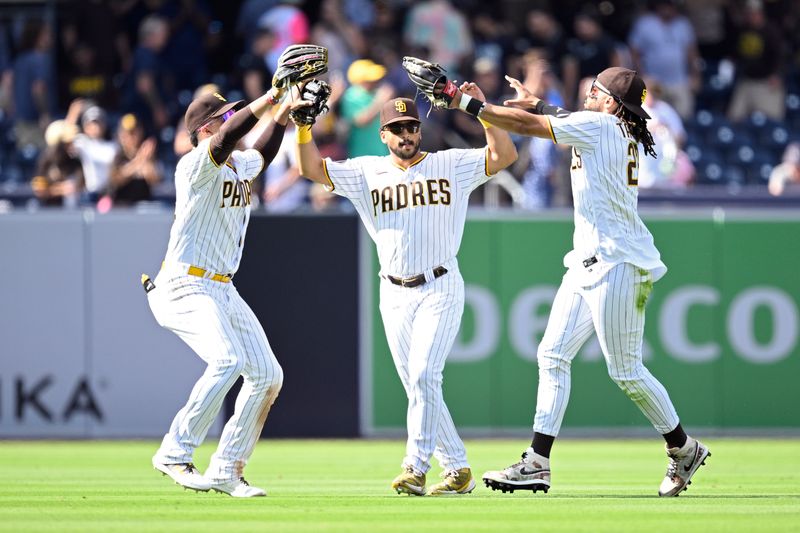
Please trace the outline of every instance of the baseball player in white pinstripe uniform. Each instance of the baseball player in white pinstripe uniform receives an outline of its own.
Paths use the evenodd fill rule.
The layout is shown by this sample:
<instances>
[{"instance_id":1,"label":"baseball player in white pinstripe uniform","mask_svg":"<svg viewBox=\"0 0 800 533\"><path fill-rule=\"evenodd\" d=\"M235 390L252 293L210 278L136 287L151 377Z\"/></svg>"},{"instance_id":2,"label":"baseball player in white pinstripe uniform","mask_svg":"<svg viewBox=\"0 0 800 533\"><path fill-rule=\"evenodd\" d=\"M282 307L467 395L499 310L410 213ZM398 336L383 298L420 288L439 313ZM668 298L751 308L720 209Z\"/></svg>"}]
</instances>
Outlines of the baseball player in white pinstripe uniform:
<instances>
[{"instance_id":1,"label":"baseball player in white pinstripe uniform","mask_svg":"<svg viewBox=\"0 0 800 533\"><path fill-rule=\"evenodd\" d=\"M666 390L641 363L645 305L653 283L667 272L650 233L636 212L640 143L646 154L656 156L646 123L647 113L641 108L646 92L645 84L634 71L616 67L600 72L586 96L583 112L570 113L540 101L513 78L508 78L518 97L505 103L521 110L485 104L467 96L471 102L456 101L452 103L494 125L521 134L547 138L572 147L571 174L575 216L574 247L563 260L568 270L555 298L546 330L538 351L539 381L533 440L519 462L501 471L486 472L483 477L487 486L504 491L550 489L550 450L560 428L569 398L571 362L584 342L595 332L603 352L611 379L631 398L665 440L670 463L659 489L660 496L676 496L689 485L692 476L710 453L702 443L686 435ZM536 115L522 110L533 109Z\"/></svg>"},{"instance_id":2,"label":"baseball player in white pinstripe uniform","mask_svg":"<svg viewBox=\"0 0 800 533\"><path fill-rule=\"evenodd\" d=\"M475 485L463 445L442 395L442 374L445 362L459 329L464 305L464 285L456 257L461 241L470 193L496 173L514 162L518 154L508 134L498 128L488 127L486 131L487 146L479 149L454 149L431 153L420 151L421 125L414 100L396 97L384 105L380 114L381 138L390 150L389 156L365 156L339 161L322 159L307 127L300 127L298 135L298 159L302 175L327 186L331 191L348 199L353 203L369 234L376 243L380 267L380 308L387 338L394 362L408 398L407 424L408 438L402 473L391 483L396 492L417 495L426 494L426 476L433 454L443 468L443 481L430 487L430 495L470 493Z\"/></svg>"},{"instance_id":3,"label":"baseball player in white pinstripe uniform","mask_svg":"<svg viewBox=\"0 0 800 533\"><path fill-rule=\"evenodd\" d=\"M160 325L176 333L208 364L207 369L194 386L187 403L177 414L152 461L154 467L186 488L202 491L211 489L237 497L265 496L264 490L248 485L243 476L243 471L258 439L268 413L282 386L283 372L255 315L231 283L241 258L250 211L252 183L278 151L288 118L288 108L282 105L273 123L256 142L253 149L235 150L236 144L278 100L281 91L272 90L246 106L241 102L228 102L218 93L201 96L190 104L185 119L194 149L179 161L176 171L176 209L167 252L163 265L154 283L143 275L143 282L153 314ZM201 443L222 405L225 395L241 374L245 380L236 400L234 414L226 423L217 449L203 477L193 465L193 451Z\"/></svg>"}]
</instances>

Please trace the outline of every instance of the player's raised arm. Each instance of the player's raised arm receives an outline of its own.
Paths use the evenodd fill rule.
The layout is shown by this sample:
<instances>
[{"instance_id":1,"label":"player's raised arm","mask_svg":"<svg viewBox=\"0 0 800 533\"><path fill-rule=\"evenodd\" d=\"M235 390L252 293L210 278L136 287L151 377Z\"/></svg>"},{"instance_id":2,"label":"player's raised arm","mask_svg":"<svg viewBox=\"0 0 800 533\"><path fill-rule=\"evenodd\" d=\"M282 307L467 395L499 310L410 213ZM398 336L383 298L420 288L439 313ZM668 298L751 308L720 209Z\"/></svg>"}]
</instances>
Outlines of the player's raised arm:
<instances>
[{"instance_id":1,"label":"player's raised arm","mask_svg":"<svg viewBox=\"0 0 800 533\"><path fill-rule=\"evenodd\" d=\"M264 131L254 143L253 148L260 152L264 159L264 163L265 167L271 163L277 154L280 148L288 121L289 113L289 102L285 100L276 113L271 122Z\"/></svg>"},{"instance_id":2,"label":"player's raised arm","mask_svg":"<svg viewBox=\"0 0 800 533\"><path fill-rule=\"evenodd\" d=\"M230 116L226 113L222 115L223 123L212 136L209 148L211 154L215 161L221 164L230 156L239 140L253 128L261 117L276 104L284 94L283 90L272 87L269 91L246 106L235 112Z\"/></svg>"},{"instance_id":3,"label":"player's raised arm","mask_svg":"<svg viewBox=\"0 0 800 533\"><path fill-rule=\"evenodd\" d=\"M325 185L330 185L330 181L326 175L323 160L313 139L311 129L318 115L327 112L327 100L331 93L331 89L326 83L319 80L313 79L299 87L286 107L286 112L297 128L296 137L297 141L296 152L299 170L301 175L315 182Z\"/></svg>"},{"instance_id":4,"label":"player's raised arm","mask_svg":"<svg viewBox=\"0 0 800 533\"><path fill-rule=\"evenodd\" d=\"M326 178L323 160L313 139L311 132L311 126L300 126L297 130L297 138L296 153L300 174L305 177L315 182L325 185L329 185L330 181Z\"/></svg>"},{"instance_id":5,"label":"player's raised arm","mask_svg":"<svg viewBox=\"0 0 800 533\"><path fill-rule=\"evenodd\" d=\"M493 175L511 165L516 161L518 156L516 148L509 134L505 131L499 128L493 126L487 122L479 118L478 120L484 125L488 149L488 153L487 170L489 175ZM459 88L462 99L464 95L481 101L485 101L485 97L481 90L475 83L469 82L464 82Z\"/></svg>"},{"instance_id":6,"label":"player's raised arm","mask_svg":"<svg viewBox=\"0 0 800 533\"><path fill-rule=\"evenodd\" d=\"M546 117L532 114L524 110L494 105L477 98L473 98L459 91L449 107L457 107L466 113L492 125L507 131L523 135L547 138L551 137L549 122Z\"/></svg>"}]
</instances>

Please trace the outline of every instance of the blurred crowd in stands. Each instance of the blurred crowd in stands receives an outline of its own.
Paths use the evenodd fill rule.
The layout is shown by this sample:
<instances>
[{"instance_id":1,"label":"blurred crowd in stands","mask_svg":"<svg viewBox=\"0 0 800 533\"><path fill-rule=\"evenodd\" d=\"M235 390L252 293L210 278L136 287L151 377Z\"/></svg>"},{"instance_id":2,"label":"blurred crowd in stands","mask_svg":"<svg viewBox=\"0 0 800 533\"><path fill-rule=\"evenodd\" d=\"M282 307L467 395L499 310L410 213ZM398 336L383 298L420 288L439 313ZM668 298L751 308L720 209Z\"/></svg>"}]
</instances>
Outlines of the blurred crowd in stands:
<instances>
[{"instance_id":1,"label":"blurred crowd in stands","mask_svg":"<svg viewBox=\"0 0 800 533\"><path fill-rule=\"evenodd\" d=\"M114 207L174 202L173 172L178 158L191 149L182 116L191 100L203 91L221 92L229 99L251 100L268 91L279 53L291 43L314 42L330 49L331 112L318 120L314 132L324 156L336 158L388 153L378 136L378 112L387 99L416 93L401 67L401 56L412 55L441 63L455 80L474 80L492 102L501 102L510 92L503 75L515 76L544 100L574 110L581 109L587 82L610 65L638 69L648 84L646 107L659 158L642 157L640 188L689 190L703 183L733 186L757 185L777 196L800 184L800 4L795 0L621 0L617 1L449 0L89 0L51 1L0 4L0 203L9 206L94 206L104 212ZM570 205L568 152L548 140L515 138L521 156L513 168L472 200L478 204L536 209ZM341 209L336 197L300 178L294 158L293 128L289 127L281 151L256 185L260 207L273 212ZM483 127L464 113L429 110L419 97L424 119L423 150L484 145Z\"/></svg>"}]
</instances>

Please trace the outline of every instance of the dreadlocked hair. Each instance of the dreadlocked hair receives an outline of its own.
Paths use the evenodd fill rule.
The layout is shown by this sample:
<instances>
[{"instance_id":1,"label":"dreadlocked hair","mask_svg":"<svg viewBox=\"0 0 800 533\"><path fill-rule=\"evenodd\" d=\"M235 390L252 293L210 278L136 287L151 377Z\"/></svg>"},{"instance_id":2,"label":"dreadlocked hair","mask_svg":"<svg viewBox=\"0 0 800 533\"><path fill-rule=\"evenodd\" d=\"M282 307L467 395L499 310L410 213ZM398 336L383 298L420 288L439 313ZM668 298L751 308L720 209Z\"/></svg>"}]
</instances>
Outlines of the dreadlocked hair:
<instances>
[{"instance_id":1,"label":"dreadlocked hair","mask_svg":"<svg viewBox=\"0 0 800 533\"><path fill-rule=\"evenodd\" d=\"M657 154L654 149L655 143L647 127L646 120L633 113L620 104L620 111L616 114L625 124L627 128L634 140L643 145L645 154L656 158Z\"/></svg>"}]
</instances>

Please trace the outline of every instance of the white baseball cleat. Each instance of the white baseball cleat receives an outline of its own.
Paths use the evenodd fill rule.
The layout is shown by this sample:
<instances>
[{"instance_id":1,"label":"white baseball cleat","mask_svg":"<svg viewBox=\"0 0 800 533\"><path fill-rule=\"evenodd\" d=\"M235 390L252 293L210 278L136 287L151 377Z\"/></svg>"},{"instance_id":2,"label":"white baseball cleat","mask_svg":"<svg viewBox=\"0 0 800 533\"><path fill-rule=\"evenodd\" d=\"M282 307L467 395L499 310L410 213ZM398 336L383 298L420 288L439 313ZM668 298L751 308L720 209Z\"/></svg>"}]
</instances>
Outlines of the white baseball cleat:
<instances>
[{"instance_id":1,"label":"white baseball cleat","mask_svg":"<svg viewBox=\"0 0 800 533\"><path fill-rule=\"evenodd\" d=\"M154 468L162 473L162 474L171 478L178 484L188 489L196 491L207 492L211 487L211 483L204 478L196 468L193 463L184 463L170 464L162 463L153 457L152 463Z\"/></svg>"},{"instance_id":2,"label":"white baseball cleat","mask_svg":"<svg viewBox=\"0 0 800 533\"><path fill-rule=\"evenodd\" d=\"M665 477L659 488L659 496L666 497L679 496L682 491L686 490L691 483L691 478L700 466L704 465L706 458L711 455L707 447L690 436L682 448L667 448L667 454L670 460Z\"/></svg>"},{"instance_id":3,"label":"white baseball cleat","mask_svg":"<svg viewBox=\"0 0 800 533\"><path fill-rule=\"evenodd\" d=\"M233 497L240 498L261 497L266 496L266 492L261 488L250 486L248 482L242 477L237 480L233 480L219 483L214 482L210 482L210 488L217 492L227 494Z\"/></svg>"},{"instance_id":4,"label":"white baseball cleat","mask_svg":"<svg viewBox=\"0 0 800 533\"><path fill-rule=\"evenodd\" d=\"M547 493L550 487L550 481L551 477L549 459L537 454L529 447L522 455L522 460L501 471L489 471L483 474L483 480L487 486L493 490L499 490L512 493L516 490L530 490L534 492L541 490Z\"/></svg>"}]
</instances>

